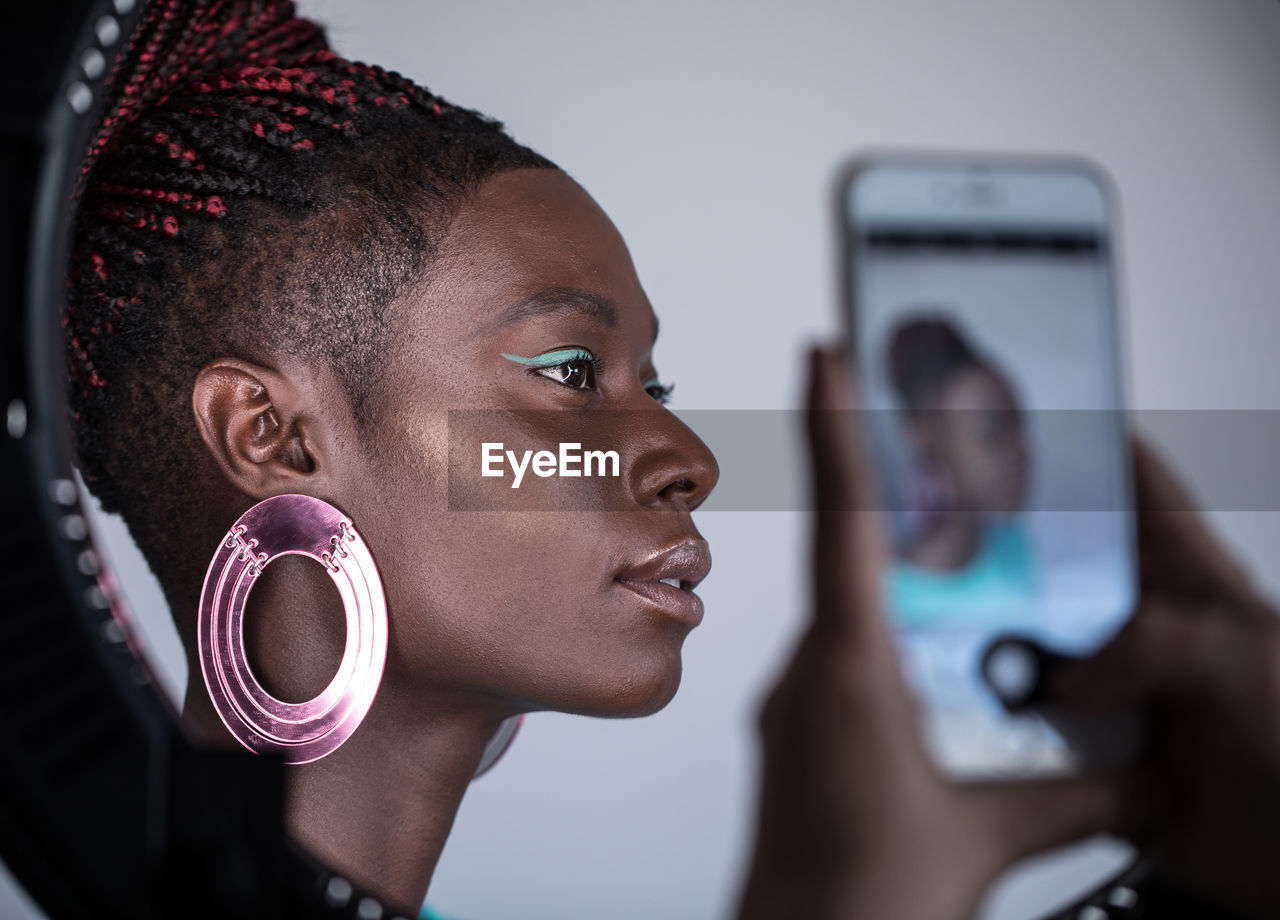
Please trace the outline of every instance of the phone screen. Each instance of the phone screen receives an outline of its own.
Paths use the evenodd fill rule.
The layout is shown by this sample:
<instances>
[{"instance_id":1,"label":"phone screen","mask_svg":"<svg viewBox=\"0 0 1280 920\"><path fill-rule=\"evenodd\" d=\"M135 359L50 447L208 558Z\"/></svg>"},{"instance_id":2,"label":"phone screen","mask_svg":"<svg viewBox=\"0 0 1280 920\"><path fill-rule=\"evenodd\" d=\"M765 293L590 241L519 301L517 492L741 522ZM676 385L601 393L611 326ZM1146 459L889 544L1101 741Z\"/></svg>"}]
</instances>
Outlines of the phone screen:
<instances>
[{"instance_id":1,"label":"phone screen","mask_svg":"<svg viewBox=\"0 0 1280 920\"><path fill-rule=\"evenodd\" d=\"M860 211L852 205L848 229L854 350L864 408L864 430L878 468L890 553L883 594L899 635L906 675L924 705L926 737L936 760L954 776L1067 772L1080 766L1080 752L1038 713L1008 714L980 674L982 654L995 637L1017 633L1063 654L1089 655L1114 634L1129 615L1135 599L1133 535L1125 426L1121 408L1110 239L1106 220L1057 211L1049 194L1046 205L1000 208L989 203L896 211L890 195ZM987 173L982 194L998 200L1010 189L1034 190L1034 176L1006 186ZM935 178L916 176L930 191L907 198L942 200Z\"/></svg>"}]
</instances>

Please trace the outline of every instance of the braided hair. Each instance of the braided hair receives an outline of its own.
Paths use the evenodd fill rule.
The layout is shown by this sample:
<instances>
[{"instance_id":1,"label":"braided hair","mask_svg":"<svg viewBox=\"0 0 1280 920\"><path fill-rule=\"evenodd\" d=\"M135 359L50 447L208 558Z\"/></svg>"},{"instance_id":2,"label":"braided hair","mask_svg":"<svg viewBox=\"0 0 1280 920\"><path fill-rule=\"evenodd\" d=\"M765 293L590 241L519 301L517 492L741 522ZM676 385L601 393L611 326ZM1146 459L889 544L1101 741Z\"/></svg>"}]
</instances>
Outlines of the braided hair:
<instances>
[{"instance_id":1,"label":"braided hair","mask_svg":"<svg viewBox=\"0 0 1280 920\"><path fill-rule=\"evenodd\" d=\"M176 541L172 530L201 500L190 473L203 447L190 409L190 393L199 368L222 354L266 364L274 353L327 363L343 387L362 426L376 421L380 358L386 346L389 306L406 285L424 277L451 219L482 180L501 170L554 165L505 135L499 122L449 103L396 73L343 59L329 49L321 26L296 16L291 0L153 0L109 84L110 102L83 169L63 316L72 421L83 479L107 511L120 512L157 575Z\"/></svg>"}]
</instances>

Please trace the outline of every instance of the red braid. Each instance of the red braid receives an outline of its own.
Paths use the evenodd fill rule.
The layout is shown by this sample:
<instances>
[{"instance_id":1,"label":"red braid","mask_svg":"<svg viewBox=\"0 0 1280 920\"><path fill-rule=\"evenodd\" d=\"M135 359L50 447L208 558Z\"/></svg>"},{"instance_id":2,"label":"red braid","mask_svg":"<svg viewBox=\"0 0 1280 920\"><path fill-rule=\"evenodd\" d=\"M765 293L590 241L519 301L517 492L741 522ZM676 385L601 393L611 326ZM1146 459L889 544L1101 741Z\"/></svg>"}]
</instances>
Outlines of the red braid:
<instances>
[{"instance_id":1,"label":"red braid","mask_svg":"<svg viewBox=\"0 0 1280 920\"><path fill-rule=\"evenodd\" d=\"M322 30L313 22L296 18L292 0L251 0L247 3L224 0L194 3L177 0L154 0L140 23L107 86L118 88L86 157L83 173L89 173L101 152L148 108L158 106L198 74L218 71L236 59L250 61L263 57L280 58L326 47Z\"/></svg>"},{"instance_id":2,"label":"red braid","mask_svg":"<svg viewBox=\"0 0 1280 920\"><path fill-rule=\"evenodd\" d=\"M219 131L200 125L217 119L234 126L268 147L304 154L315 150L325 134L356 135L355 120L363 105L392 108L414 105L438 117L444 112L440 101L398 74L340 58L328 48L321 27L296 15L292 0L155 0L147 10L116 70L107 81L110 102L82 169L81 225L95 224L93 236L111 247L80 246L69 284L82 288L95 313L107 304L110 316L75 327L75 317L64 317L64 326L73 331L69 374L83 392L108 382L93 361L92 342L114 328L114 318L138 299L108 285L120 264L139 264L148 258L148 239L174 239L180 235L184 218L223 218L232 195L253 194L274 197L251 167L259 155L235 149L226 142L201 145ZM131 231L128 246L101 231L112 225ZM178 129L139 130L143 121L174 121ZM109 168L98 169L100 162L115 159ZM214 168L207 160L213 154L220 160Z\"/></svg>"}]
</instances>

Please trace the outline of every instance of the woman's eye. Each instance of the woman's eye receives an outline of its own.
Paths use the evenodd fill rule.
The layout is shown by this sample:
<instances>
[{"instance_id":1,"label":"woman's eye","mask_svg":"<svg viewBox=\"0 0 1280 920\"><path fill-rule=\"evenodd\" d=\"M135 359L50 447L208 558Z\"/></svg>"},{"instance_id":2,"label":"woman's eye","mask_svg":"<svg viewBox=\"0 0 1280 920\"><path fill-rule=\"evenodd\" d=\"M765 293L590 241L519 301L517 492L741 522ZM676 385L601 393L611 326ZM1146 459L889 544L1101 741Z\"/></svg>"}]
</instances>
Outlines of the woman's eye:
<instances>
[{"instance_id":1,"label":"woman's eye","mask_svg":"<svg viewBox=\"0 0 1280 920\"><path fill-rule=\"evenodd\" d=\"M596 365L587 359L576 359L552 366L535 367L535 371L539 374L571 388L578 389L595 389Z\"/></svg>"},{"instance_id":2,"label":"woman's eye","mask_svg":"<svg viewBox=\"0 0 1280 920\"><path fill-rule=\"evenodd\" d=\"M649 395L657 402L661 405L665 405L669 402L675 385L664 385L657 378L644 383L644 388Z\"/></svg>"},{"instance_id":3,"label":"woman's eye","mask_svg":"<svg viewBox=\"0 0 1280 920\"><path fill-rule=\"evenodd\" d=\"M585 348L573 347L557 349L530 357L504 353L502 357L528 367L531 373L547 378L572 389L595 390L597 377L603 366L603 361Z\"/></svg>"}]
</instances>

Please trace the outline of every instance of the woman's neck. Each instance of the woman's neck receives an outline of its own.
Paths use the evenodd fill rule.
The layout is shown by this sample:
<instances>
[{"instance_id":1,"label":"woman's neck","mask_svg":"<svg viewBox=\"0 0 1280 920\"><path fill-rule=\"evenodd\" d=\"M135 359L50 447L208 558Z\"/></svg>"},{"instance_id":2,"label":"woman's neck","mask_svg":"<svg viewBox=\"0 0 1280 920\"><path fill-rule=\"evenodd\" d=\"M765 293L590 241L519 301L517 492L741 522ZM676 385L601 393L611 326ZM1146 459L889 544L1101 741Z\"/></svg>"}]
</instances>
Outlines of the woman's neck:
<instances>
[{"instance_id":1,"label":"woman's neck","mask_svg":"<svg viewBox=\"0 0 1280 920\"><path fill-rule=\"evenodd\" d=\"M292 836L331 867L414 917L421 905L460 804L496 724L464 712L423 714L420 702L415 713L393 713L403 707L379 700L357 732L335 753L317 762L289 769L285 823Z\"/></svg>"}]
</instances>

